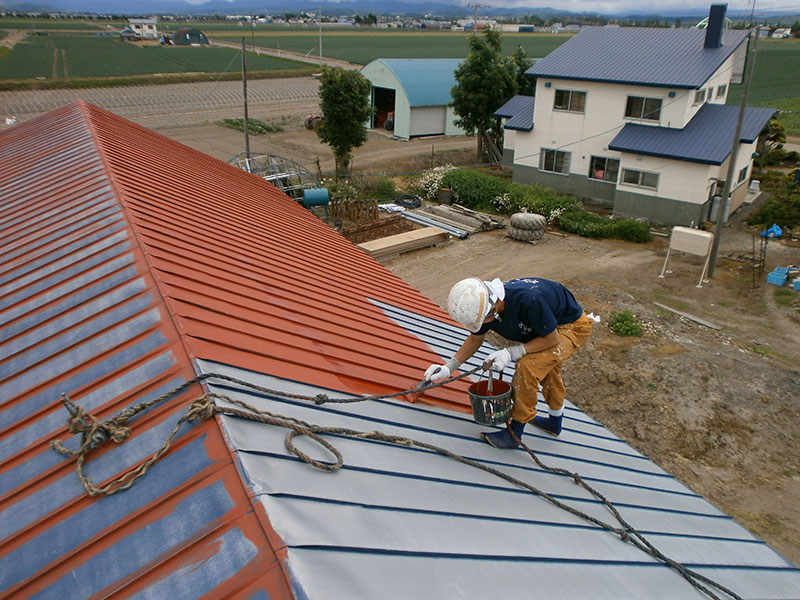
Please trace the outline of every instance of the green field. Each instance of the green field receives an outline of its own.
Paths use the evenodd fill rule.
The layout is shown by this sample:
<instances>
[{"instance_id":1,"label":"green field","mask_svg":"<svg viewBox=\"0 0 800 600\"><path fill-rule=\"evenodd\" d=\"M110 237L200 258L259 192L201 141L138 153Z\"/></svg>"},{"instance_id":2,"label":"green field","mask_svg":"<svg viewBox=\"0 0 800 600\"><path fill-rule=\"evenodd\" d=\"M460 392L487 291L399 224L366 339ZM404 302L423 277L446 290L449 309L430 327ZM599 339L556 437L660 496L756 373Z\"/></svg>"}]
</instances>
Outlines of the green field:
<instances>
[{"instance_id":1,"label":"green field","mask_svg":"<svg viewBox=\"0 0 800 600\"><path fill-rule=\"evenodd\" d=\"M120 42L117 38L99 37L88 35L49 35L45 36L30 36L23 42L15 46L9 55L0 61L0 79L27 79L41 77L48 79L127 76L161 73L219 73L227 71L241 71L240 53L237 49L212 47L144 45L139 43ZM293 70L302 65L294 61L266 56L248 55L248 69L256 71Z\"/></svg>"},{"instance_id":2,"label":"green field","mask_svg":"<svg viewBox=\"0 0 800 600\"><path fill-rule=\"evenodd\" d=\"M466 56L470 34L461 32L410 32L398 30L381 30L366 32L323 32L323 55L363 65L377 58L461 58ZM275 30L250 32L247 28L243 33L248 45L254 40L257 46L293 51L313 56L318 54L319 33ZM503 34L502 39L505 53L510 55L517 46L522 46L531 58L543 57L569 39L569 35L525 34ZM220 34L210 31L207 36L230 41L239 41L242 36L233 36L229 34Z\"/></svg>"},{"instance_id":3,"label":"green field","mask_svg":"<svg viewBox=\"0 0 800 600\"><path fill-rule=\"evenodd\" d=\"M106 30L108 21L99 21L60 19L0 19L0 29L9 30L15 29L20 30L45 30L49 31L60 30L66 31L83 30Z\"/></svg>"},{"instance_id":4,"label":"green field","mask_svg":"<svg viewBox=\"0 0 800 600\"><path fill-rule=\"evenodd\" d=\"M800 136L800 76L798 76L798 65L800 65L800 40L791 39L787 40L758 40L752 83L747 105L772 107L780 110L778 118L784 125L788 135ZM728 104L740 104L744 85L732 86L727 100Z\"/></svg>"}]
</instances>

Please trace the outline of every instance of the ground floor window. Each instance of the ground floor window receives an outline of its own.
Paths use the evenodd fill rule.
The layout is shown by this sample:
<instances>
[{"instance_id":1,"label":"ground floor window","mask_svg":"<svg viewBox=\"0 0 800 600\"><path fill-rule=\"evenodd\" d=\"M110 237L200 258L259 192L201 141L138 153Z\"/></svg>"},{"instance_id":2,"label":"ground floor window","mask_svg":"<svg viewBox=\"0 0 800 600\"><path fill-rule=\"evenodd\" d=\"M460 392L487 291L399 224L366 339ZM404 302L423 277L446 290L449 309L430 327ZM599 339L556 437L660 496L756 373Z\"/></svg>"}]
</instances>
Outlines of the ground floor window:
<instances>
[{"instance_id":1,"label":"ground floor window","mask_svg":"<svg viewBox=\"0 0 800 600\"><path fill-rule=\"evenodd\" d=\"M616 159L592 156L590 163L589 178L617 183L620 161Z\"/></svg>"},{"instance_id":2,"label":"ground floor window","mask_svg":"<svg viewBox=\"0 0 800 600\"><path fill-rule=\"evenodd\" d=\"M623 169L622 182L624 184L655 189L657 188L659 175L655 173L625 168Z\"/></svg>"},{"instance_id":3,"label":"ground floor window","mask_svg":"<svg viewBox=\"0 0 800 600\"><path fill-rule=\"evenodd\" d=\"M744 168L740 170L737 183L740 184L746 180L748 175L748 166L745 166Z\"/></svg>"},{"instance_id":4,"label":"ground floor window","mask_svg":"<svg viewBox=\"0 0 800 600\"><path fill-rule=\"evenodd\" d=\"M540 155L540 164L539 168L544 171L548 171L553 172L567 174L569 173L570 159L570 152L542 148Z\"/></svg>"}]
</instances>

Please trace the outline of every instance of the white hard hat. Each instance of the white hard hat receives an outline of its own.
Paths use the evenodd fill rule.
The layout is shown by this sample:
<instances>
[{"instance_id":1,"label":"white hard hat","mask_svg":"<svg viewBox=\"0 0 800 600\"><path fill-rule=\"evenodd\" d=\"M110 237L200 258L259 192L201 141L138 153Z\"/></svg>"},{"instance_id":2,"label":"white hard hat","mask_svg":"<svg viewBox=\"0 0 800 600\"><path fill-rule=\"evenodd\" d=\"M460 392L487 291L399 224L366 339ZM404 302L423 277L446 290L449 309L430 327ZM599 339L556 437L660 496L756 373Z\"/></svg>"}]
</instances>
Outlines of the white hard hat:
<instances>
[{"instance_id":1,"label":"white hard hat","mask_svg":"<svg viewBox=\"0 0 800 600\"><path fill-rule=\"evenodd\" d=\"M471 332L476 333L480 328L492 307L492 303L489 289L481 279L475 277L471 277L460 281L452 287L448 297L448 311L451 317Z\"/></svg>"}]
</instances>

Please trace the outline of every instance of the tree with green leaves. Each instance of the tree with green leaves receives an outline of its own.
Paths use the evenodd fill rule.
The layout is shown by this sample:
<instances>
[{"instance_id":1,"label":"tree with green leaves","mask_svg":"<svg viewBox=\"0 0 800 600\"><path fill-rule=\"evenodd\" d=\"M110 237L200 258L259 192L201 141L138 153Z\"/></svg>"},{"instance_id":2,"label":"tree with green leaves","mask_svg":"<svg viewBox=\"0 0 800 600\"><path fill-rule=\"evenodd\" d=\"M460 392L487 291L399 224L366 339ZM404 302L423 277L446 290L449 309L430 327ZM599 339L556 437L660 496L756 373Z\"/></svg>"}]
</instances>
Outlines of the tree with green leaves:
<instances>
[{"instance_id":1,"label":"tree with green leaves","mask_svg":"<svg viewBox=\"0 0 800 600\"><path fill-rule=\"evenodd\" d=\"M484 140L485 135L499 147L503 133L500 119L493 113L516 93L517 87L514 74L509 66L509 62L502 56L502 45L499 31L487 29L483 37L473 36L469 38L469 54L455 71L456 84L451 91L453 100L451 104L457 117L455 123L471 135L477 133L478 156L482 158L486 155Z\"/></svg>"},{"instance_id":2,"label":"tree with green leaves","mask_svg":"<svg viewBox=\"0 0 800 600\"><path fill-rule=\"evenodd\" d=\"M522 95L531 96L535 96L535 83L534 79L525 75L525 72L533 66L533 61L522 46L518 46L508 60L509 67L512 71L516 84L516 93Z\"/></svg>"},{"instance_id":3,"label":"tree with green leaves","mask_svg":"<svg viewBox=\"0 0 800 600\"><path fill-rule=\"evenodd\" d=\"M370 89L370 82L357 71L347 70L337 67L323 66L319 92L324 123L316 130L320 139L331 147L335 158L335 172L337 177L349 171L352 149L362 146L367 140L366 125L373 112L369 97Z\"/></svg>"}]
</instances>

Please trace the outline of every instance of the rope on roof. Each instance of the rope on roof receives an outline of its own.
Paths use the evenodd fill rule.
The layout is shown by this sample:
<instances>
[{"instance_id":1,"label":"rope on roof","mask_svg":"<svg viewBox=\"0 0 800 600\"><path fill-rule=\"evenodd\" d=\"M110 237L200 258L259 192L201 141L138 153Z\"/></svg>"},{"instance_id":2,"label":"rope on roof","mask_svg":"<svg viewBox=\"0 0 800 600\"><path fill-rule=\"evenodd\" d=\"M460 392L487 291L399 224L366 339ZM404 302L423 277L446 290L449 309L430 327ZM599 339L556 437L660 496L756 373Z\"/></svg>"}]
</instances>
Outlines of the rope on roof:
<instances>
[{"instance_id":1,"label":"rope on roof","mask_svg":"<svg viewBox=\"0 0 800 600\"><path fill-rule=\"evenodd\" d=\"M67 421L70 433L82 435L80 448L74 451L67 448L57 439L50 442L51 449L68 456L76 456L77 475L89 496L111 495L127 489L146 474L149 468L166 454L183 423L208 419L220 414L232 416L289 429L285 442L287 450L311 466L323 471L334 472L343 467L344 459L338 449L322 437L327 434L375 441L427 450L491 474L532 493L561 509L615 535L663 563L687 580L693 587L713 600L723 600L711 588L735 600L743 600L740 596L722 585L666 556L625 520L610 500L583 480L578 473L547 465L508 427L509 433L541 469L569 477L607 507L620 526L614 526L562 502L545 492L498 469L454 453L445 448L410 438L386 434L379 431L366 432L340 427L323 427L296 418L261 410L245 402L220 394L208 392L194 400L158 450L140 465L102 487L96 486L82 470L86 456L110 440L120 444L132 433L126 424L134 416L185 391L193 385L211 378L224 380L269 395L311 401L319 405L327 402L348 403L415 395L474 374L484 367L480 365L469 371L437 382L423 382L415 389L383 395L361 396L350 398L330 398L324 394L313 396L293 394L267 388L223 374L207 373L194 378L155 399L132 406L102 424L63 394L62 399L69 414ZM306 436L318 443L335 457L335 462L325 462L312 458L296 448L293 441L296 436ZM215 403L217 398L240 408L220 406Z\"/></svg>"}]
</instances>

